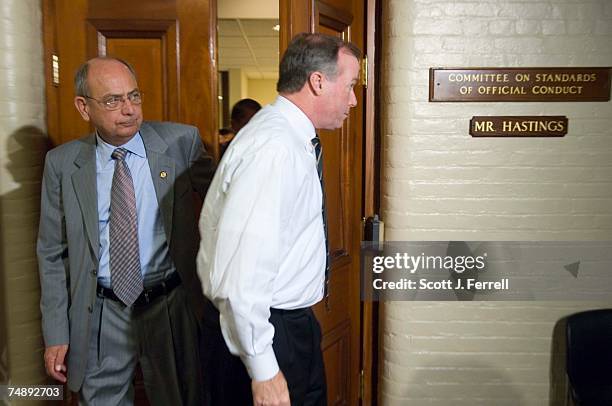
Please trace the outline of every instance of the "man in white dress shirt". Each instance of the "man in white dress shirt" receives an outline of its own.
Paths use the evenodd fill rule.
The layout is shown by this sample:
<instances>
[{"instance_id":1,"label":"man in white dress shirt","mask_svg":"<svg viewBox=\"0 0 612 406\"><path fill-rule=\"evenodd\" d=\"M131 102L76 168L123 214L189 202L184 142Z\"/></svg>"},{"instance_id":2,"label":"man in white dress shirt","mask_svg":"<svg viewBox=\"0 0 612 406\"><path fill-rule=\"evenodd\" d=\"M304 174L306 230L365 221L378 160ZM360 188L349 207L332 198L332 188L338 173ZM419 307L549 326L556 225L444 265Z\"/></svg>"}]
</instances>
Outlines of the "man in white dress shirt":
<instances>
[{"instance_id":1,"label":"man in white dress shirt","mask_svg":"<svg viewBox=\"0 0 612 406\"><path fill-rule=\"evenodd\" d=\"M315 149L318 139L315 129L338 129L357 102L353 89L358 80L360 51L353 45L338 38L321 34L299 34L291 42L281 61L276 101L259 111L236 137L223 157L206 197L200 221L202 239L198 256L198 271L205 293L219 311L219 325L206 325L203 340L209 351L206 362L209 401L216 405L326 405L325 375L320 345L321 334L319 325L310 308L323 298L327 255L323 215L323 196Z\"/></svg>"}]
</instances>

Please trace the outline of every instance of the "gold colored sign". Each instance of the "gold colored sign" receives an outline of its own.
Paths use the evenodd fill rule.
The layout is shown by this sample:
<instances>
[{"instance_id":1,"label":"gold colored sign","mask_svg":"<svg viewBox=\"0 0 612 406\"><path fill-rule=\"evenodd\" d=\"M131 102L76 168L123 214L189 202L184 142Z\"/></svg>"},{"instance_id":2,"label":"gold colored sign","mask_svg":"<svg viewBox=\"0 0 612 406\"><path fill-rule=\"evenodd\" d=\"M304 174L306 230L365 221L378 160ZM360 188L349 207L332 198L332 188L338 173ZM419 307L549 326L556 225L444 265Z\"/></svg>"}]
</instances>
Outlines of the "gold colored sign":
<instances>
[{"instance_id":1,"label":"gold colored sign","mask_svg":"<svg viewBox=\"0 0 612 406\"><path fill-rule=\"evenodd\" d=\"M521 102L606 101L610 101L610 68L488 68L474 69L430 68L429 101L436 102L462 101L467 102Z\"/></svg>"},{"instance_id":2,"label":"gold colored sign","mask_svg":"<svg viewBox=\"0 0 612 406\"><path fill-rule=\"evenodd\" d=\"M474 137L562 137L567 134L568 120L566 116L474 116L470 121L470 134Z\"/></svg>"}]
</instances>

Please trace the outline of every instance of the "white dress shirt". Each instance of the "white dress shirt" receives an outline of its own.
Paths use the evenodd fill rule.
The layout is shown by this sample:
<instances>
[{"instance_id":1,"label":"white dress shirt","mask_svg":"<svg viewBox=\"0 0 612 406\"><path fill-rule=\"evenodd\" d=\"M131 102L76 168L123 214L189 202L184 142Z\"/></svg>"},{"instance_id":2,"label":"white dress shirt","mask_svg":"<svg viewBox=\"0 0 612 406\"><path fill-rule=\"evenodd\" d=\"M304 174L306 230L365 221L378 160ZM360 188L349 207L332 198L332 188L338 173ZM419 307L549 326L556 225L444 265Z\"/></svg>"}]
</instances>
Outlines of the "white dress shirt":
<instances>
[{"instance_id":1,"label":"white dress shirt","mask_svg":"<svg viewBox=\"0 0 612 406\"><path fill-rule=\"evenodd\" d=\"M201 244L198 256L198 271L205 295L212 300L220 313L220 323L224 338L231 353L240 356L252 379L259 381L271 379L280 370L272 347L274 328L269 322L270 308L293 309L309 307L322 299L323 294L326 253L322 214L322 193L317 171L315 153L310 140L316 136L313 124L299 108L287 99L279 96L274 103L261 109L233 140L220 163L205 200L200 219Z\"/></svg>"}]
</instances>

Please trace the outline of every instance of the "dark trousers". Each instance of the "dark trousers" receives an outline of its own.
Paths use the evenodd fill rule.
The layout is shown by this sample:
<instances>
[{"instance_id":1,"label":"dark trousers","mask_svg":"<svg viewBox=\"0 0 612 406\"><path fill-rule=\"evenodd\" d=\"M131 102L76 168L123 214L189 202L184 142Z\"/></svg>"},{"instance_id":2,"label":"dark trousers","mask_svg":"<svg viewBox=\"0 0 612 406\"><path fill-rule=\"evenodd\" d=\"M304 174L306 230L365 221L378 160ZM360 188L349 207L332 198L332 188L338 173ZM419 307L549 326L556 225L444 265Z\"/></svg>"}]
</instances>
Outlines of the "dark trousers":
<instances>
[{"instance_id":1,"label":"dark trousers","mask_svg":"<svg viewBox=\"0 0 612 406\"><path fill-rule=\"evenodd\" d=\"M287 382L292 406L327 406L325 373L321 349L321 332L319 324L310 308L288 311L272 309L270 320L275 329L273 348L280 368ZM232 355L227 348L218 323L205 322L203 330L203 352L205 391L209 406L227 405L238 406L244 405L249 406L253 404L250 378L240 358Z\"/></svg>"}]
</instances>

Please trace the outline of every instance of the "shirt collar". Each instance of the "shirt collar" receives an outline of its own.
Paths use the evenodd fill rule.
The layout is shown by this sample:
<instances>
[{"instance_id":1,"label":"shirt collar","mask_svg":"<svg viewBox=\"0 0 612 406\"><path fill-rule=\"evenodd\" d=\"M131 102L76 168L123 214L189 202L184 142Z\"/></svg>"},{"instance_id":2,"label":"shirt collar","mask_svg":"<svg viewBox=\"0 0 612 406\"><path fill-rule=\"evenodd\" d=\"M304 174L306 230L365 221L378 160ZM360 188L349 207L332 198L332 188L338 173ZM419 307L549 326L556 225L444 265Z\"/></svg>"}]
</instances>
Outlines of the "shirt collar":
<instances>
[{"instance_id":1,"label":"shirt collar","mask_svg":"<svg viewBox=\"0 0 612 406\"><path fill-rule=\"evenodd\" d=\"M100 156L104 161L108 161L112 160L111 155L113 151L117 148L123 148L134 154L143 158L146 158L146 152L142 138L139 131L126 143L118 147L111 145L107 143L101 138L96 131L96 138L97 144L96 148Z\"/></svg>"},{"instance_id":2,"label":"shirt collar","mask_svg":"<svg viewBox=\"0 0 612 406\"><path fill-rule=\"evenodd\" d=\"M296 105L285 97L279 95L273 105L278 108L288 119L291 125L295 131L294 132L305 145L312 146L311 141L316 135L315 129L313 124L303 111Z\"/></svg>"}]
</instances>

